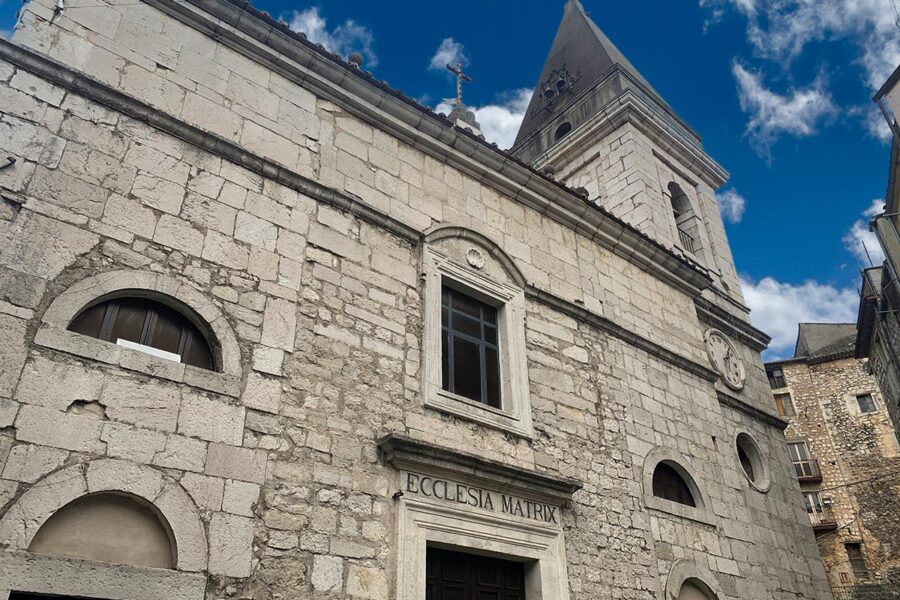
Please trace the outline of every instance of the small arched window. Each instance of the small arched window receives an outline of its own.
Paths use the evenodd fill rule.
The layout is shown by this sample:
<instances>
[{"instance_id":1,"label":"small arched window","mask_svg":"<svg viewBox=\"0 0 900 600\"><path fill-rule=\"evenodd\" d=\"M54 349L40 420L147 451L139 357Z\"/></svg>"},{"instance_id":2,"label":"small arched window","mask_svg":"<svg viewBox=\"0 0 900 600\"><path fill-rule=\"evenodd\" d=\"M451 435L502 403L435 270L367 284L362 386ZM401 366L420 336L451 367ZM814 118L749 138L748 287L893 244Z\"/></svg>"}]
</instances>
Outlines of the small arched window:
<instances>
[{"instance_id":1,"label":"small arched window","mask_svg":"<svg viewBox=\"0 0 900 600\"><path fill-rule=\"evenodd\" d=\"M685 479L679 471L672 465L665 461L658 463L654 470L652 478L652 488L654 496L692 507L696 507L696 501Z\"/></svg>"},{"instance_id":2,"label":"small arched window","mask_svg":"<svg viewBox=\"0 0 900 600\"><path fill-rule=\"evenodd\" d=\"M572 125L568 122L563 122L556 130L554 136L554 141L558 141L569 133L572 129Z\"/></svg>"},{"instance_id":3,"label":"small arched window","mask_svg":"<svg viewBox=\"0 0 900 600\"><path fill-rule=\"evenodd\" d=\"M678 221L680 217L686 216L691 210L690 200L678 183L670 182L668 186L672 208L676 221Z\"/></svg>"},{"instance_id":4,"label":"small arched window","mask_svg":"<svg viewBox=\"0 0 900 600\"><path fill-rule=\"evenodd\" d=\"M162 351L159 355L189 365L210 370L214 369L213 354L205 336L193 322L180 312L158 301L141 297L123 297L104 301L83 310L69 325L69 330L113 343L135 344Z\"/></svg>"}]
</instances>

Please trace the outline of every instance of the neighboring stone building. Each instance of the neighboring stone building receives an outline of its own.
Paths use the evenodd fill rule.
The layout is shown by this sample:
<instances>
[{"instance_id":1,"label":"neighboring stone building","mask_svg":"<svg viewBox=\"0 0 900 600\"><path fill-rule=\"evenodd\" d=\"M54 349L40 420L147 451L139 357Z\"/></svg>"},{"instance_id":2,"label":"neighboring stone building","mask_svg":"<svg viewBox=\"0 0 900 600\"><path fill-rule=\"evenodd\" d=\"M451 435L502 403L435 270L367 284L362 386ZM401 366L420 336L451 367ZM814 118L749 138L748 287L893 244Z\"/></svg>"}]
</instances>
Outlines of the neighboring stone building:
<instances>
[{"instance_id":1,"label":"neighboring stone building","mask_svg":"<svg viewBox=\"0 0 900 600\"><path fill-rule=\"evenodd\" d=\"M750 326L713 192L727 178L693 133L593 24L579 3L571 0L514 153L505 153L238 0L149 0L119 3L35 0L24 7L11 43L0 39L0 149L15 160L0 170L0 429L0 598L26 600L40 594L115 599L300 598L399 600L482 597L571 600L827 600L831 594L795 480L760 358L768 338Z\"/></svg>"},{"instance_id":2,"label":"neighboring stone building","mask_svg":"<svg viewBox=\"0 0 900 600\"><path fill-rule=\"evenodd\" d=\"M886 397L880 392L875 377L868 372L867 361L854 358L856 328L854 324L801 324L794 358L765 364L778 411L790 423L785 432L791 457L804 496L796 500L802 503L814 528L825 569L837 600L881 600L900 597L900 449L886 405Z\"/></svg>"},{"instance_id":3,"label":"neighboring stone building","mask_svg":"<svg viewBox=\"0 0 900 600\"><path fill-rule=\"evenodd\" d=\"M900 67L898 67L875 96L875 100L881 108L893 134L891 146L884 211L875 217L868 228L875 233L885 258L882 264L864 271L860 288L861 294L857 326L856 358L869 358L870 369L875 375L886 398L887 407L895 428L900 436L900 291L898 287L900 283L900 235L898 229L900 218L900 130L895 115L900 106Z\"/></svg>"}]
</instances>

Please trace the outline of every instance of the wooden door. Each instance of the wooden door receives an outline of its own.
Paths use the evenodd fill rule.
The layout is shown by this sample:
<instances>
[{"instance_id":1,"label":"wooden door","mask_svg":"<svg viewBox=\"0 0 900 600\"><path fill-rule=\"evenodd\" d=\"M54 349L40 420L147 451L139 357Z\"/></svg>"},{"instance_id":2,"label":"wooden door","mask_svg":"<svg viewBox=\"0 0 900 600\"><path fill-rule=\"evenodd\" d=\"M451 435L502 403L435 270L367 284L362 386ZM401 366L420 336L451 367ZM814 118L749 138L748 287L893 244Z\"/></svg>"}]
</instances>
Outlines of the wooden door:
<instances>
[{"instance_id":1,"label":"wooden door","mask_svg":"<svg viewBox=\"0 0 900 600\"><path fill-rule=\"evenodd\" d=\"M429 549L427 555L426 588L426 600L525 600L524 587L524 565L521 563L450 551L434 549Z\"/></svg>"}]
</instances>

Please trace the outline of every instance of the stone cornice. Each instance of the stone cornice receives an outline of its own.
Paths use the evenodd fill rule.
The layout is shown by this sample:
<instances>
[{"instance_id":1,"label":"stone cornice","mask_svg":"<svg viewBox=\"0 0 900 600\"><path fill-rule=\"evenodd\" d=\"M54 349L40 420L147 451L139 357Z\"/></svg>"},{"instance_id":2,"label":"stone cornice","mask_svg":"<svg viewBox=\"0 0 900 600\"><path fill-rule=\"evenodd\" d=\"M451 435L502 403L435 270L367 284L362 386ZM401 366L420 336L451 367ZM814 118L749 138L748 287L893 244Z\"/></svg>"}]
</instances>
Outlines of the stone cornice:
<instances>
[{"instance_id":1,"label":"stone cornice","mask_svg":"<svg viewBox=\"0 0 900 600\"><path fill-rule=\"evenodd\" d=\"M701 321L718 329L738 339L754 350L761 352L765 350L771 340L769 336L746 321L740 319L703 297L694 298L698 316Z\"/></svg>"},{"instance_id":2,"label":"stone cornice","mask_svg":"<svg viewBox=\"0 0 900 600\"><path fill-rule=\"evenodd\" d=\"M744 401L738 398L717 390L717 398L720 404L736 410L749 416L759 422L776 428L782 431L790 424L787 421L775 415L755 407Z\"/></svg>"},{"instance_id":3,"label":"stone cornice","mask_svg":"<svg viewBox=\"0 0 900 600\"><path fill-rule=\"evenodd\" d=\"M339 103L350 113L441 161L451 165L518 201L579 232L685 293L694 297L713 283L708 275L654 240L600 208L592 205L563 185L548 178L514 157L454 126L445 118L432 112L345 63L338 57L317 48L266 15L237 0L143 0L159 9L323 97Z\"/></svg>"},{"instance_id":4,"label":"stone cornice","mask_svg":"<svg viewBox=\"0 0 900 600\"><path fill-rule=\"evenodd\" d=\"M573 494L583 487L583 483L577 480L539 472L485 458L432 443L418 440L403 434L391 433L378 440L377 445L385 461L398 469L421 470L465 478L475 478L495 488L521 491L530 495L536 493L556 500L561 504L570 500Z\"/></svg>"},{"instance_id":5,"label":"stone cornice","mask_svg":"<svg viewBox=\"0 0 900 600\"><path fill-rule=\"evenodd\" d=\"M590 311L580 306L529 284L525 289L526 296L553 308L579 321L586 323L606 332L662 360L680 368L710 382L715 382L720 377L717 373L705 365L674 352L615 323L607 318Z\"/></svg>"},{"instance_id":6,"label":"stone cornice","mask_svg":"<svg viewBox=\"0 0 900 600\"><path fill-rule=\"evenodd\" d=\"M701 176L704 181L715 190L725 184L729 176L728 172L704 152L700 146L684 141L652 106L632 88L626 88L593 117L587 127L581 127L571 134L567 141L553 147L535 161L538 166L548 165L557 166L563 155L578 156L583 154L598 140L627 123L634 125L661 149L676 158L682 166ZM607 79L617 75L629 79L636 87L641 85L620 67L613 67Z\"/></svg>"}]
</instances>

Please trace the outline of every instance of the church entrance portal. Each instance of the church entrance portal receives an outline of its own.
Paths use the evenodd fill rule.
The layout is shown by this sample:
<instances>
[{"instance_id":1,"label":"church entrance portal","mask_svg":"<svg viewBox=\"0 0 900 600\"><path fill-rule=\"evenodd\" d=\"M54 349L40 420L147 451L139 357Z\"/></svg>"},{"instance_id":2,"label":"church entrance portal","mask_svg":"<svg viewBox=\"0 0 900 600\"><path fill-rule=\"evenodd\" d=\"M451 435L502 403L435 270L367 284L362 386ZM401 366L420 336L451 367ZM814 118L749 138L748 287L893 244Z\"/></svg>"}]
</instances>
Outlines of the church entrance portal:
<instances>
[{"instance_id":1,"label":"church entrance portal","mask_svg":"<svg viewBox=\"0 0 900 600\"><path fill-rule=\"evenodd\" d=\"M427 549L426 600L525 600L524 583L524 564L520 563L481 556L431 548Z\"/></svg>"}]
</instances>

